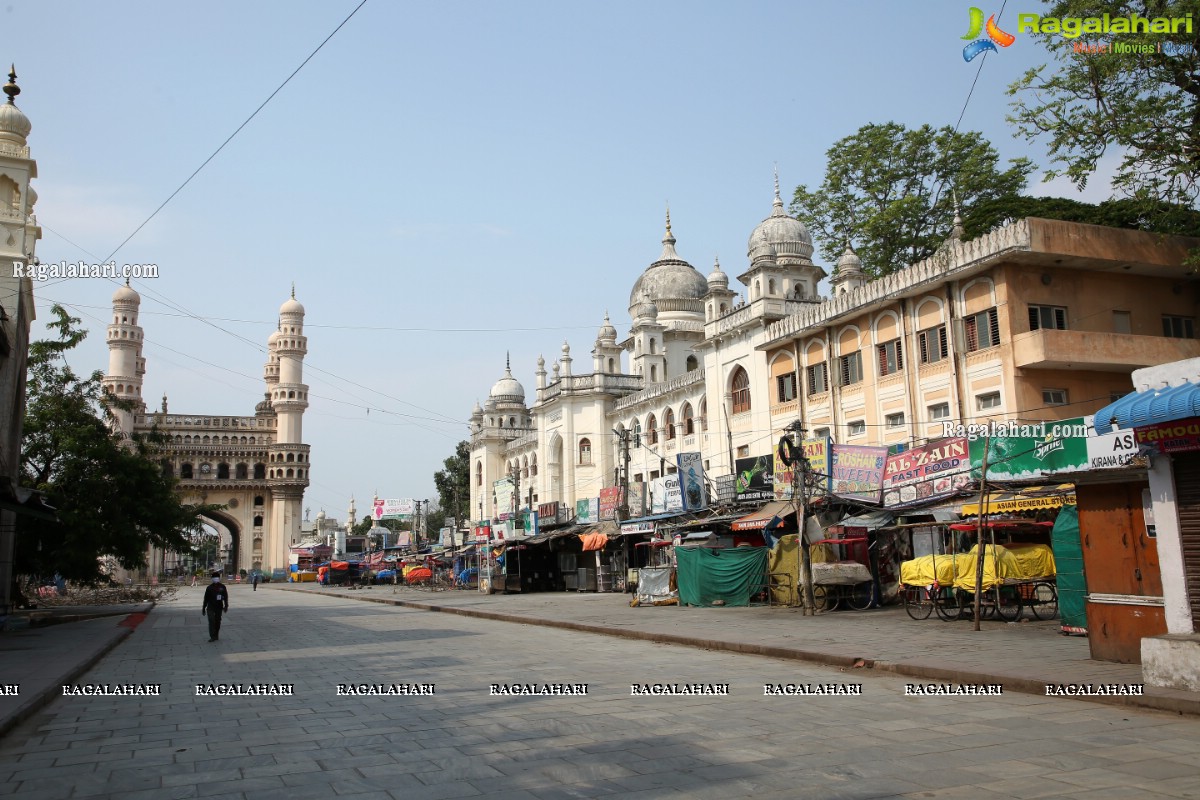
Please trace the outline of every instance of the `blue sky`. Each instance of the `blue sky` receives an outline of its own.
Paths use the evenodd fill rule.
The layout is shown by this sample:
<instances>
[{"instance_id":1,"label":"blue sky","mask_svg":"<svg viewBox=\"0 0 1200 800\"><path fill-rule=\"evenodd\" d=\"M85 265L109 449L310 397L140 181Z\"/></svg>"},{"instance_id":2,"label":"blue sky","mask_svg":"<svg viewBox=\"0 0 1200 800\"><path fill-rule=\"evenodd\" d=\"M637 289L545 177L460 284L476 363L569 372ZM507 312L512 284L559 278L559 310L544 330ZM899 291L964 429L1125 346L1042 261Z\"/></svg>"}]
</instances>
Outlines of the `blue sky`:
<instances>
[{"instance_id":1,"label":"blue sky","mask_svg":"<svg viewBox=\"0 0 1200 800\"><path fill-rule=\"evenodd\" d=\"M659 252L668 200L679 254L707 275L716 256L731 275L746 268L746 237L770 211L775 163L787 198L797 184L819 185L830 145L868 123L954 125L980 63L962 61L967 3L475 2L414 3L371 0L172 202L116 255L118 263L155 263L161 277L140 284L147 365L143 395L156 406L165 390L173 413L248 414L262 397L265 343L293 281L307 310L309 407L303 427L315 467L304 505L342 519L352 493L362 514L372 495L437 499L431 475L465 435L471 407L502 373L506 350L531 400L538 353L552 361L565 339L582 368L606 309L624 335L630 286ZM12 2L0 9L5 42L0 61L16 63L38 177L41 261L96 261L107 255L192 173L356 6L355 2ZM1022 36L1014 46L988 56L961 127L986 134L1006 159L1024 155L1045 167L1044 149L1014 138L1005 120L1007 85L1030 66L1050 60L1043 47ZM103 327L114 286L98 279L37 286L40 333L50 302L70 303L92 335L71 360L77 371L106 367ZM1076 196L1072 188L1057 184L1033 191ZM1037 4L1008 9L1001 25ZM1103 179L1083 199L1104 199ZM182 316L159 298L214 323Z\"/></svg>"}]
</instances>

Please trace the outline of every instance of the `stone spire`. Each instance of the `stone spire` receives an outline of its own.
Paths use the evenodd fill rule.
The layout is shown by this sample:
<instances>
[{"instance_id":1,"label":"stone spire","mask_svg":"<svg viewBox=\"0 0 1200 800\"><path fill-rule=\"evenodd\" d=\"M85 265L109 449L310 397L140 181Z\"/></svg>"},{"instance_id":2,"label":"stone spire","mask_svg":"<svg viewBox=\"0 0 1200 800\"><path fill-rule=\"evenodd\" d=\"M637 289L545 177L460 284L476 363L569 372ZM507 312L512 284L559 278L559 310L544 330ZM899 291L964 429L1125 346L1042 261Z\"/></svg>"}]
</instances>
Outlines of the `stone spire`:
<instances>
[{"instance_id":1,"label":"stone spire","mask_svg":"<svg viewBox=\"0 0 1200 800\"><path fill-rule=\"evenodd\" d=\"M662 241L663 248L659 261L673 260L677 261L681 260L675 249L676 240L672 233L669 206L669 202L666 209L666 228L664 237Z\"/></svg>"}]
</instances>

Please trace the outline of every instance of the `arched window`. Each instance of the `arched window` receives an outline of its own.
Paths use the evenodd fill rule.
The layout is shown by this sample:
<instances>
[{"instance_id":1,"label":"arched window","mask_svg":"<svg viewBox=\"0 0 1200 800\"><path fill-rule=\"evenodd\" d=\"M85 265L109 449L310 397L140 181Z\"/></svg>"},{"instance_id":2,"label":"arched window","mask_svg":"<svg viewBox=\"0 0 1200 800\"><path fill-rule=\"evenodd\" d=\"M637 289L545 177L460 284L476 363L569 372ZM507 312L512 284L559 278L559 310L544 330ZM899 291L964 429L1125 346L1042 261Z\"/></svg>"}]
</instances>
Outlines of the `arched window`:
<instances>
[{"instance_id":1,"label":"arched window","mask_svg":"<svg viewBox=\"0 0 1200 800\"><path fill-rule=\"evenodd\" d=\"M610 374L615 373L615 364L614 359L610 357L608 360L608 371Z\"/></svg>"},{"instance_id":2,"label":"arched window","mask_svg":"<svg viewBox=\"0 0 1200 800\"><path fill-rule=\"evenodd\" d=\"M694 427L693 412L690 403L685 402L681 409L680 417L684 435L687 436L695 434Z\"/></svg>"},{"instance_id":3,"label":"arched window","mask_svg":"<svg viewBox=\"0 0 1200 800\"><path fill-rule=\"evenodd\" d=\"M690 372L698 369L698 361L694 355L689 355L686 360L686 371Z\"/></svg>"},{"instance_id":4,"label":"arched window","mask_svg":"<svg viewBox=\"0 0 1200 800\"><path fill-rule=\"evenodd\" d=\"M652 383L657 382L657 365L651 365L650 370L651 370L650 375L650 380Z\"/></svg>"},{"instance_id":5,"label":"arched window","mask_svg":"<svg viewBox=\"0 0 1200 800\"><path fill-rule=\"evenodd\" d=\"M254 496L253 506L260 507L264 505L264 500L263 496Z\"/></svg>"},{"instance_id":6,"label":"arched window","mask_svg":"<svg viewBox=\"0 0 1200 800\"><path fill-rule=\"evenodd\" d=\"M230 473L229 465L225 463L219 463L217 469L217 479L229 479Z\"/></svg>"},{"instance_id":7,"label":"arched window","mask_svg":"<svg viewBox=\"0 0 1200 800\"><path fill-rule=\"evenodd\" d=\"M236 467L235 475L237 479L244 480L248 478L248 465L244 463L239 463Z\"/></svg>"},{"instance_id":8,"label":"arched window","mask_svg":"<svg viewBox=\"0 0 1200 800\"><path fill-rule=\"evenodd\" d=\"M700 403L699 410L700 432L707 432L707 399L703 398Z\"/></svg>"},{"instance_id":9,"label":"arched window","mask_svg":"<svg viewBox=\"0 0 1200 800\"><path fill-rule=\"evenodd\" d=\"M483 482L482 471L482 463L477 461L476 472L476 486L482 486Z\"/></svg>"},{"instance_id":10,"label":"arched window","mask_svg":"<svg viewBox=\"0 0 1200 800\"><path fill-rule=\"evenodd\" d=\"M530 465L530 473L531 477L536 477L537 473L537 458L536 453L532 455Z\"/></svg>"},{"instance_id":11,"label":"arched window","mask_svg":"<svg viewBox=\"0 0 1200 800\"><path fill-rule=\"evenodd\" d=\"M528 478L530 474L529 471L529 462L527 456L522 459L522 463L521 474L523 478Z\"/></svg>"},{"instance_id":12,"label":"arched window","mask_svg":"<svg viewBox=\"0 0 1200 800\"><path fill-rule=\"evenodd\" d=\"M665 411L663 424L664 428L665 438L668 440L673 440L676 438L675 423L675 417L672 409L669 408Z\"/></svg>"},{"instance_id":13,"label":"arched window","mask_svg":"<svg viewBox=\"0 0 1200 800\"><path fill-rule=\"evenodd\" d=\"M639 419L635 418L633 421L632 426L633 442L634 446L640 446L640 440L642 432L642 426Z\"/></svg>"},{"instance_id":14,"label":"arched window","mask_svg":"<svg viewBox=\"0 0 1200 800\"><path fill-rule=\"evenodd\" d=\"M263 524L263 515L255 515L253 519L253 525L256 527L261 527Z\"/></svg>"},{"instance_id":15,"label":"arched window","mask_svg":"<svg viewBox=\"0 0 1200 800\"><path fill-rule=\"evenodd\" d=\"M590 465L592 462L592 452L590 440L587 438L582 438L579 443L579 464L584 465Z\"/></svg>"},{"instance_id":16,"label":"arched window","mask_svg":"<svg viewBox=\"0 0 1200 800\"><path fill-rule=\"evenodd\" d=\"M261 463L256 463L254 466L254 479L264 479L266 472L266 468L265 464Z\"/></svg>"},{"instance_id":17,"label":"arched window","mask_svg":"<svg viewBox=\"0 0 1200 800\"><path fill-rule=\"evenodd\" d=\"M649 350L650 354L656 354L656 340L652 337L649 341Z\"/></svg>"},{"instance_id":18,"label":"arched window","mask_svg":"<svg viewBox=\"0 0 1200 800\"><path fill-rule=\"evenodd\" d=\"M173 477L174 471L173 466L169 460L162 460L161 462L162 473L164 477L169 478Z\"/></svg>"},{"instance_id":19,"label":"arched window","mask_svg":"<svg viewBox=\"0 0 1200 800\"><path fill-rule=\"evenodd\" d=\"M647 419L646 426L646 433L648 444L658 444L657 420L654 414L650 414Z\"/></svg>"},{"instance_id":20,"label":"arched window","mask_svg":"<svg viewBox=\"0 0 1200 800\"><path fill-rule=\"evenodd\" d=\"M750 384L748 374L741 366L735 368L731 379L732 399L732 410L735 414L751 410Z\"/></svg>"},{"instance_id":21,"label":"arched window","mask_svg":"<svg viewBox=\"0 0 1200 800\"><path fill-rule=\"evenodd\" d=\"M193 465L190 463L185 463L181 465L181 479L193 479Z\"/></svg>"}]
</instances>

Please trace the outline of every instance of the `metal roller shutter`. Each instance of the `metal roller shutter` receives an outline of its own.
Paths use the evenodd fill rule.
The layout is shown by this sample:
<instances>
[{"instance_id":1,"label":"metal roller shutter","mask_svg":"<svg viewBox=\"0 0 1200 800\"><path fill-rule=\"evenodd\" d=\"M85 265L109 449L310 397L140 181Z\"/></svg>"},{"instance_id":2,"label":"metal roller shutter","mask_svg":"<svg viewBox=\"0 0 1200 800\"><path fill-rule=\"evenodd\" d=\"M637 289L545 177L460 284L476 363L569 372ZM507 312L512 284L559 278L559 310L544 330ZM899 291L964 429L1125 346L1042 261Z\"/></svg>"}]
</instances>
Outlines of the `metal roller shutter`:
<instances>
[{"instance_id":1,"label":"metal roller shutter","mask_svg":"<svg viewBox=\"0 0 1200 800\"><path fill-rule=\"evenodd\" d=\"M1182 453L1173 456L1173 470L1176 488L1181 541L1186 582L1194 629L1200 632L1200 453Z\"/></svg>"}]
</instances>

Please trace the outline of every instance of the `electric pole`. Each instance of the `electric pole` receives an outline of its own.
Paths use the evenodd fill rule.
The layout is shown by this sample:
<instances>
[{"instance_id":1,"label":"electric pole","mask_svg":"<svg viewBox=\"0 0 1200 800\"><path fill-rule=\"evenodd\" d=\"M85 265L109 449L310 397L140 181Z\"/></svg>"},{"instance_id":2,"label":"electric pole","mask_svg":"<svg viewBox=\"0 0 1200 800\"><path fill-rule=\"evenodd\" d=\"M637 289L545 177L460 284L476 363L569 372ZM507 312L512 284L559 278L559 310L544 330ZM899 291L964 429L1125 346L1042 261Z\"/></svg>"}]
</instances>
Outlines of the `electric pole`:
<instances>
[{"instance_id":1,"label":"electric pole","mask_svg":"<svg viewBox=\"0 0 1200 800\"><path fill-rule=\"evenodd\" d=\"M631 458L629 449L630 443L630 432L626 430L614 430L620 444L622 463L618 477L618 484L621 492L617 512L617 521L623 521L629 518L628 490L629 480L629 467Z\"/></svg>"}]
</instances>

